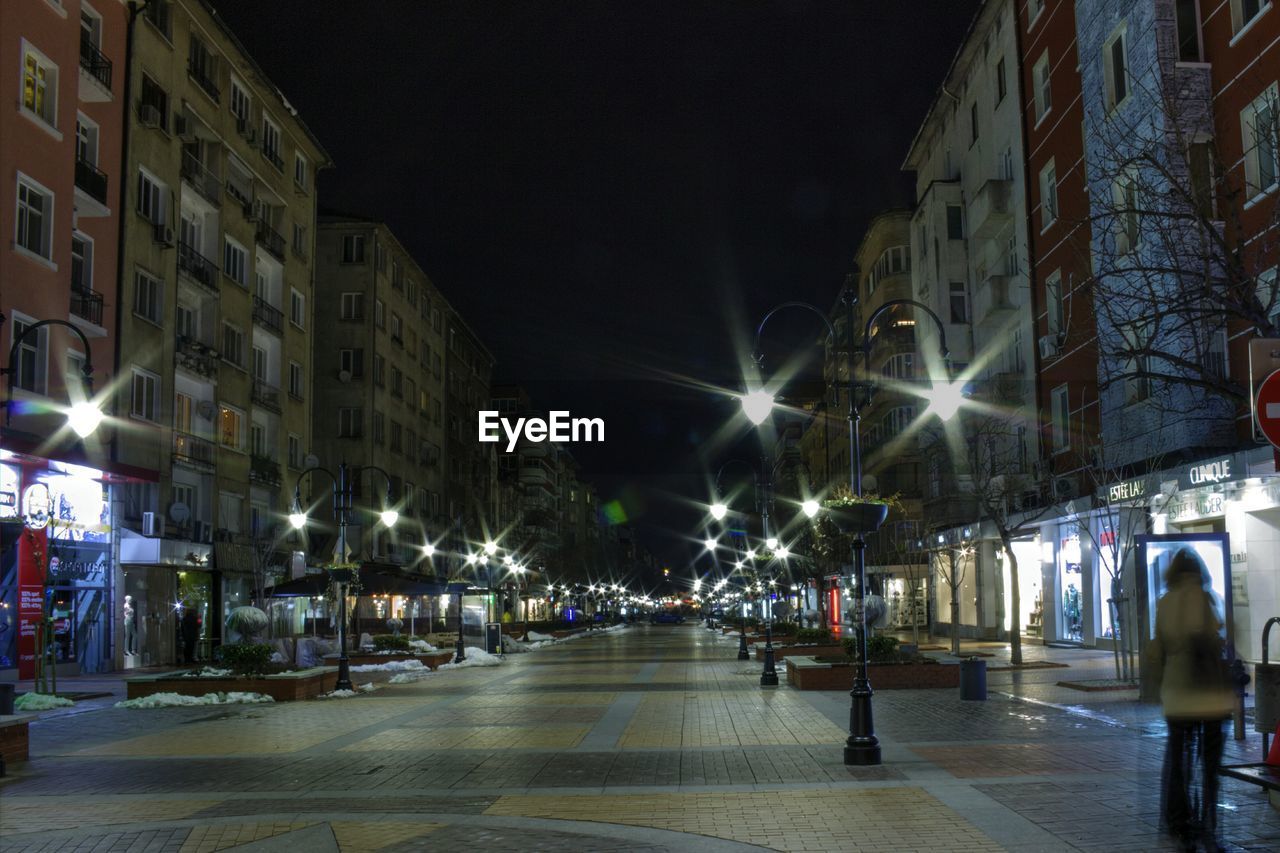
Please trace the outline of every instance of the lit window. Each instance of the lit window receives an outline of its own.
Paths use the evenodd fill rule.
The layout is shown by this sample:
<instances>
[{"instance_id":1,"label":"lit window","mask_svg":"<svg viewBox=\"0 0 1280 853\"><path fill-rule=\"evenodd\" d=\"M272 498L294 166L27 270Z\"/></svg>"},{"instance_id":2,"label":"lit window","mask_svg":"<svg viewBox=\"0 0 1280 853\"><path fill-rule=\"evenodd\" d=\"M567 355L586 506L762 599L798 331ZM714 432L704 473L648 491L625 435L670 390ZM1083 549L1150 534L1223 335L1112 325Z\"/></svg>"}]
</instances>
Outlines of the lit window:
<instances>
[{"instance_id":1,"label":"lit window","mask_svg":"<svg viewBox=\"0 0 1280 853\"><path fill-rule=\"evenodd\" d=\"M24 45L25 49L23 62L22 107L51 127L56 126L57 85L58 71L57 66L52 63L41 53L28 45Z\"/></svg>"}]
</instances>

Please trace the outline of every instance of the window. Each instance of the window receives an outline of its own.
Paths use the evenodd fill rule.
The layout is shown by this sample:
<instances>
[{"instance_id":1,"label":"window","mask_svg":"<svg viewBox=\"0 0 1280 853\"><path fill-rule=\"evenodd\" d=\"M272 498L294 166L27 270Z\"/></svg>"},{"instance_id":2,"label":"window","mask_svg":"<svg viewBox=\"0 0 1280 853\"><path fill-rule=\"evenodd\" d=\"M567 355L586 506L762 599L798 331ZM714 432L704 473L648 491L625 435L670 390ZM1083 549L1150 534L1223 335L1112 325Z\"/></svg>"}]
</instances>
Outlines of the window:
<instances>
[{"instance_id":1,"label":"window","mask_svg":"<svg viewBox=\"0 0 1280 853\"><path fill-rule=\"evenodd\" d=\"M353 234L343 236L342 263L365 263L365 238L363 235Z\"/></svg>"},{"instance_id":2,"label":"window","mask_svg":"<svg viewBox=\"0 0 1280 853\"><path fill-rule=\"evenodd\" d=\"M340 371L346 372L350 374L351 378L361 378L363 375L363 348L340 349Z\"/></svg>"},{"instance_id":3,"label":"window","mask_svg":"<svg viewBox=\"0 0 1280 853\"><path fill-rule=\"evenodd\" d=\"M1045 7L1046 0L1029 0L1028 5L1028 13L1029 17L1028 30L1035 24Z\"/></svg>"},{"instance_id":4,"label":"window","mask_svg":"<svg viewBox=\"0 0 1280 853\"><path fill-rule=\"evenodd\" d=\"M887 437L897 435L907 430L916 416L915 406L900 406L892 409L886 414L882 423Z\"/></svg>"},{"instance_id":5,"label":"window","mask_svg":"<svg viewBox=\"0 0 1280 853\"><path fill-rule=\"evenodd\" d=\"M896 246L887 249L881 254L871 272L868 282L868 293L873 293L881 280L887 276L910 271L910 255L909 246Z\"/></svg>"},{"instance_id":6,"label":"window","mask_svg":"<svg viewBox=\"0 0 1280 853\"><path fill-rule=\"evenodd\" d=\"M236 119L237 130L242 133L248 131L251 114L251 100L246 88L238 80L233 77L230 84L230 97L229 104L231 113Z\"/></svg>"},{"instance_id":7,"label":"window","mask_svg":"<svg viewBox=\"0 0 1280 853\"><path fill-rule=\"evenodd\" d=\"M398 259L391 262L391 282L393 289L402 290L404 281L403 274L403 269Z\"/></svg>"},{"instance_id":8,"label":"window","mask_svg":"<svg viewBox=\"0 0 1280 853\"><path fill-rule=\"evenodd\" d=\"M1070 429L1069 391L1068 386L1064 384L1053 389L1051 393L1051 437L1052 447L1055 454L1068 450L1070 446Z\"/></svg>"},{"instance_id":9,"label":"window","mask_svg":"<svg viewBox=\"0 0 1280 853\"><path fill-rule=\"evenodd\" d=\"M223 271L225 275L243 287L247 287L247 250L229 237L225 237Z\"/></svg>"},{"instance_id":10,"label":"window","mask_svg":"<svg viewBox=\"0 0 1280 853\"><path fill-rule=\"evenodd\" d=\"M419 394L418 403L420 413L424 416L428 416L429 408L430 395L426 389L420 389Z\"/></svg>"},{"instance_id":11,"label":"window","mask_svg":"<svg viewBox=\"0 0 1280 853\"><path fill-rule=\"evenodd\" d=\"M1201 62L1200 27L1197 0L1175 0L1175 16L1178 44L1178 56L1180 62Z\"/></svg>"},{"instance_id":12,"label":"window","mask_svg":"<svg viewBox=\"0 0 1280 853\"><path fill-rule=\"evenodd\" d=\"M390 390L392 395L396 397L403 397L403 374L401 370L393 365L391 368L391 385Z\"/></svg>"},{"instance_id":13,"label":"window","mask_svg":"<svg viewBox=\"0 0 1280 853\"><path fill-rule=\"evenodd\" d=\"M289 363L289 382L288 389L291 396L298 399L304 398L304 385L303 368L300 363L291 360Z\"/></svg>"},{"instance_id":14,"label":"window","mask_svg":"<svg viewBox=\"0 0 1280 853\"><path fill-rule=\"evenodd\" d=\"M979 138L979 125L978 104L976 100L971 104L970 116L971 132L971 145L977 142Z\"/></svg>"},{"instance_id":15,"label":"window","mask_svg":"<svg viewBox=\"0 0 1280 853\"><path fill-rule=\"evenodd\" d=\"M1058 217L1058 205L1055 161L1051 159L1041 171L1039 180L1040 186L1042 231L1054 223Z\"/></svg>"},{"instance_id":16,"label":"window","mask_svg":"<svg viewBox=\"0 0 1280 853\"><path fill-rule=\"evenodd\" d=\"M171 0L154 0L142 8L142 16L163 35L166 40L171 38L172 16Z\"/></svg>"},{"instance_id":17,"label":"window","mask_svg":"<svg viewBox=\"0 0 1280 853\"><path fill-rule=\"evenodd\" d=\"M402 426L393 419L390 423L390 432L389 430L390 440L389 447L392 452L402 452L403 447Z\"/></svg>"},{"instance_id":18,"label":"window","mask_svg":"<svg viewBox=\"0 0 1280 853\"><path fill-rule=\"evenodd\" d=\"M892 356L886 361L882 369L883 376L893 379L902 380L907 380L915 378L914 365L914 355L910 353L900 353Z\"/></svg>"},{"instance_id":19,"label":"window","mask_svg":"<svg viewBox=\"0 0 1280 853\"><path fill-rule=\"evenodd\" d=\"M362 409L358 407L344 407L338 409L338 437L360 437L362 433Z\"/></svg>"},{"instance_id":20,"label":"window","mask_svg":"<svg viewBox=\"0 0 1280 853\"><path fill-rule=\"evenodd\" d=\"M1125 28L1123 24L1109 37L1103 49L1104 83L1107 109L1112 111L1126 99L1128 92L1126 40Z\"/></svg>"},{"instance_id":21,"label":"window","mask_svg":"<svg viewBox=\"0 0 1280 853\"><path fill-rule=\"evenodd\" d=\"M438 334L442 332L442 316L440 310L437 308L432 308L432 326L434 331ZM439 376L438 369L435 375Z\"/></svg>"},{"instance_id":22,"label":"window","mask_svg":"<svg viewBox=\"0 0 1280 853\"><path fill-rule=\"evenodd\" d=\"M1033 76L1035 111L1037 125L1052 107L1050 80L1050 67L1047 49L1033 67Z\"/></svg>"},{"instance_id":23,"label":"window","mask_svg":"<svg viewBox=\"0 0 1280 853\"><path fill-rule=\"evenodd\" d=\"M303 462L302 453L301 436L290 433L287 437L287 462L290 468L301 469Z\"/></svg>"},{"instance_id":24,"label":"window","mask_svg":"<svg viewBox=\"0 0 1280 853\"><path fill-rule=\"evenodd\" d=\"M245 340L243 331L229 323L224 323L222 339L222 359L227 362L243 369L245 365Z\"/></svg>"},{"instance_id":25,"label":"window","mask_svg":"<svg viewBox=\"0 0 1280 853\"><path fill-rule=\"evenodd\" d=\"M416 461L416 456L418 449L418 440L417 433L411 429L406 429L405 437L404 450L405 455L410 459ZM411 488L407 483L406 492L411 493Z\"/></svg>"},{"instance_id":26,"label":"window","mask_svg":"<svg viewBox=\"0 0 1280 853\"><path fill-rule=\"evenodd\" d=\"M1062 277L1060 270L1055 270L1046 280L1047 329L1050 335L1059 336L1063 334L1065 327L1065 305L1063 299Z\"/></svg>"},{"instance_id":27,"label":"window","mask_svg":"<svg viewBox=\"0 0 1280 853\"><path fill-rule=\"evenodd\" d=\"M292 247L295 254L303 259L307 258L309 245L306 226L296 222L292 225Z\"/></svg>"},{"instance_id":28,"label":"window","mask_svg":"<svg viewBox=\"0 0 1280 853\"><path fill-rule=\"evenodd\" d=\"M76 157L77 161L96 167L98 163L99 141L99 127L93 122L82 114L78 114L76 124Z\"/></svg>"},{"instance_id":29,"label":"window","mask_svg":"<svg viewBox=\"0 0 1280 853\"><path fill-rule=\"evenodd\" d=\"M947 217L947 221L948 239L955 240L963 239L962 211L962 207L958 205L947 205L946 209Z\"/></svg>"},{"instance_id":30,"label":"window","mask_svg":"<svg viewBox=\"0 0 1280 853\"><path fill-rule=\"evenodd\" d=\"M20 175L17 182L16 245L29 253L48 260L52 260L51 233L53 218L53 195L30 179Z\"/></svg>"},{"instance_id":31,"label":"window","mask_svg":"<svg viewBox=\"0 0 1280 853\"><path fill-rule=\"evenodd\" d=\"M1272 267L1259 275L1255 285L1255 294L1263 312L1267 316L1267 320L1274 326L1280 327L1280 288L1277 287L1278 281L1276 268Z\"/></svg>"},{"instance_id":32,"label":"window","mask_svg":"<svg viewBox=\"0 0 1280 853\"><path fill-rule=\"evenodd\" d=\"M442 422L442 405L440 400L436 399L432 401L433 414L432 419L433 423L439 426Z\"/></svg>"},{"instance_id":33,"label":"window","mask_svg":"<svg viewBox=\"0 0 1280 853\"><path fill-rule=\"evenodd\" d=\"M997 61L995 72L997 97L996 98L996 105L1000 105L1007 93L1006 64L1003 57Z\"/></svg>"},{"instance_id":34,"label":"window","mask_svg":"<svg viewBox=\"0 0 1280 853\"><path fill-rule=\"evenodd\" d=\"M375 444L381 445L385 440L385 418L382 412L374 411L372 420L373 426L373 440Z\"/></svg>"},{"instance_id":35,"label":"window","mask_svg":"<svg viewBox=\"0 0 1280 853\"><path fill-rule=\"evenodd\" d=\"M165 184L145 170L140 169L138 183L138 202L137 212L154 225L166 225L168 221L167 211L168 201L168 190Z\"/></svg>"},{"instance_id":36,"label":"window","mask_svg":"<svg viewBox=\"0 0 1280 853\"><path fill-rule=\"evenodd\" d=\"M224 447L236 450L243 450L245 435L244 425L245 417L243 412L226 404L221 404L219 408L219 443Z\"/></svg>"},{"instance_id":37,"label":"window","mask_svg":"<svg viewBox=\"0 0 1280 853\"><path fill-rule=\"evenodd\" d=\"M71 284L73 291L85 293L92 291L93 279L93 241L78 232L74 232L71 241Z\"/></svg>"},{"instance_id":38,"label":"window","mask_svg":"<svg viewBox=\"0 0 1280 853\"><path fill-rule=\"evenodd\" d=\"M249 432L249 450L252 455L262 457L267 455L267 450L266 425L258 422L251 422Z\"/></svg>"},{"instance_id":39,"label":"window","mask_svg":"<svg viewBox=\"0 0 1280 853\"><path fill-rule=\"evenodd\" d=\"M194 398L187 394L179 392L174 393L173 427L176 431L189 434L194 433L194 422L195 402Z\"/></svg>"},{"instance_id":40,"label":"window","mask_svg":"<svg viewBox=\"0 0 1280 853\"><path fill-rule=\"evenodd\" d=\"M1270 7L1270 0L1231 0L1231 13L1234 33L1238 33L1250 24L1257 16Z\"/></svg>"},{"instance_id":41,"label":"window","mask_svg":"<svg viewBox=\"0 0 1280 853\"><path fill-rule=\"evenodd\" d=\"M1115 219L1114 230L1116 255L1125 255L1137 248L1139 244L1141 226L1137 177L1135 173L1130 171L1117 178L1113 184L1112 191Z\"/></svg>"},{"instance_id":42,"label":"window","mask_svg":"<svg viewBox=\"0 0 1280 853\"><path fill-rule=\"evenodd\" d=\"M133 309L135 314L155 324L161 324L162 320L163 297L164 289L162 282L148 273L141 270L135 270L134 281L134 305Z\"/></svg>"},{"instance_id":43,"label":"window","mask_svg":"<svg viewBox=\"0 0 1280 853\"><path fill-rule=\"evenodd\" d=\"M261 149L263 156L279 170L283 170L283 160L281 154L281 130L265 113L263 115Z\"/></svg>"},{"instance_id":44,"label":"window","mask_svg":"<svg viewBox=\"0 0 1280 853\"><path fill-rule=\"evenodd\" d=\"M344 292L341 294L340 315L340 319L359 321L363 320L364 294L360 292Z\"/></svg>"},{"instance_id":45,"label":"window","mask_svg":"<svg viewBox=\"0 0 1280 853\"><path fill-rule=\"evenodd\" d=\"M387 264L387 250L381 243L375 245L375 267L378 272L385 272Z\"/></svg>"},{"instance_id":46,"label":"window","mask_svg":"<svg viewBox=\"0 0 1280 853\"><path fill-rule=\"evenodd\" d=\"M1242 142L1245 153L1245 174L1249 193L1255 195L1268 191L1276 184L1278 171L1277 152L1277 84L1273 83L1251 104L1241 112Z\"/></svg>"},{"instance_id":47,"label":"window","mask_svg":"<svg viewBox=\"0 0 1280 853\"><path fill-rule=\"evenodd\" d=\"M417 398L417 388L415 380L406 375L405 380L405 398L408 402L409 406L413 407Z\"/></svg>"},{"instance_id":48,"label":"window","mask_svg":"<svg viewBox=\"0 0 1280 853\"><path fill-rule=\"evenodd\" d=\"M965 323L969 321L968 300L967 292L965 283L952 281L949 287L950 323Z\"/></svg>"},{"instance_id":49,"label":"window","mask_svg":"<svg viewBox=\"0 0 1280 853\"><path fill-rule=\"evenodd\" d=\"M403 329L401 317L393 311L390 316L390 334L393 341L399 344L403 344Z\"/></svg>"},{"instance_id":50,"label":"window","mask_svg":"<svg viewBox=\"0 0 1280 853\"><path fill-rule=\"evenodd\" d=\"M375 298L374 303L375 310L374 313L374 322L376 327L380 329L385 329L386 319L385 321L384 304L382 300Z\"/></svg>"},{"instance_id":51,"label":"window","mask_svg":"<svg viewBox=\"0 0 1280 853\"><path fill-rule=\"evenodd\" d=\"M385 385L385 357L375 353L373 360L373 380L376 385L381 386Z\"/></svg>"},{"instance_id":52,"label":"window","mask_svg":"<svg viewBox=\"0 0 1280 853\"><path fill-rule=\"evenodd\" d=\"M139 121L142 126L159 128L167 133L169 128L168 94L161 86L145 73L142 77L141 91L138 114Z\"/></svg>"},{"instance_id":53,"label":"window","mask_svg":"<svg viewBox=\"0 0 1280 853\"><path fill-rule=\"evenodd\" d=\"M220 96L220 88L218 82L219 73L218 60L201 39L192 36L189 42L188 65L188 75L199 87L216 102Z\"/></svg>"},{"instance_id":54,"label":"window","mask_svg":"<svg viewBox=\"0 0 1280 853\"><path fill-rule=\"evenodd\" d=\"M290 322L296 327L301 329L305 328L305 296L296 289L291 288L290 301Z\"/></svg>"},{"instance_id":55,"label":"window","mask_svg":"<svg viewBox=\"0 0 1280 853\"><path fill-rule=\"evenodd\" d=\"M58 84L58 69L47 57L24 41L22 96L22 106L28 113L37 117L51 128L56 127L56 115Z\"/></svg>"},{"instance_id":56,"label":"window","mask_svg":"<svg viewBox=\"0 0 1280 853\"><path fill-rule=\"evenodd\" d=\"M439 380L442 376L442 361L441 356L438 352L432 353L432 371L435 378Z\"/></svg>"},{"instance_id":57,"label":"window","mask_svg":"<svg viewBox=\"0 0 1280 853\"><path fill-rule=\"evenodd\" d=\"M36 322L15 316L12 326L11 349L14 342L21 341L16 356L16 364L12 365L14 372L14 382L16 386L32 393L45 394L47 386L47 367L48 327L41 327L31 334L26 334L27 329Z\"/></svg>"},{"instance_id":58,"label":"window","mask_svg":"<svg viewBox=\"0 0 1280 853\"><path fill-rule=\"evenodd\" d=\"M416 282L412 280L408 280L406 283L406 299L411 307L416 307L418 302L418 287Z\"/></svg>"},{"instance_id":59,"label":"window","mask_svg":"<svg viewBox=\"0 0 1280 853\"><path fill-rule=\"evenodd\" d=\"M300 153L295 153L294 174L294 180L295 184L299 189L306 190L309 185L309 165L307 159Z\"/></svg>"},{"instance_id":60,"label":"window","mask_svg":"<svg viewBox=\"0 0 1280 853\"><path fill-rule=\"evenodd\" d=\"M242 496L225 492L220 492L219 499L218 526L222 529L235 533L241 532L243 508L244 501Z\"/></svg>"},{"instance_id":61,"label":"window","mask_svg":"<svg viewBox=\"0 0 1280 853\"><path fill-rule=\"evenodd\" d=\"M1228 348L1228 339L1226 329L1220 328L1209 332L1207 346L1206 361L1205 365L1209 373L1221 379L1226 379L1229 375Z\"/></svg>"},{"instance_id":62,"label":"window","mask_svg":"<svg viewBox=\"0 0 1280 853\"><path fill-rule=\"evenodd\" d=\"M1126 350L1123 369L1125 385L1125 395L1126 403L1133 404L1147 399L1151 396L1150 361L1149 351L1150 331L1135 324L1121 330L1123 345Z\"/></svg>"}]
</instances>

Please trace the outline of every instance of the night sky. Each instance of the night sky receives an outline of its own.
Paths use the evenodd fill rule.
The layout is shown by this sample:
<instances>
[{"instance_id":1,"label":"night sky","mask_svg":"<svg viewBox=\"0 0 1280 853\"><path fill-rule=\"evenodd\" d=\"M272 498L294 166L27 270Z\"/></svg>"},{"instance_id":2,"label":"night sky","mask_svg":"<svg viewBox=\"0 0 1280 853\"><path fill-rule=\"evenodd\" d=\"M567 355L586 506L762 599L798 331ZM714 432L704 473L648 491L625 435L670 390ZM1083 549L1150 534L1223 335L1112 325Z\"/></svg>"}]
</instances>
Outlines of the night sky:
<instances>
[{"instance_id":1,"label":"night sky","mask_svg":"<svg viewBox=\"0 0 1280 853\"><path fill-rule=\"evenodd\" d=\"M682 500L706 498L706 472L733 456L760 452L734 400L701 386L739 389L755 323L776 302L802 298L826 308L834 302L869 217L886 207L910 205L912 180L898 168L976 7L977 0L802 2L498 2L417 0L212 0L221 15L331 153L337 168L320 177L321 204L385 220L497 357L496 381L526 385L537 407L606 419L606 443L571 448L604 500L618 500L654 548L675 567L688 561L681 537L699 533L700 513ZM816 340L819 320L801 316L781 325L765 349L767 370Z\"/></svg>"}]
</instances>

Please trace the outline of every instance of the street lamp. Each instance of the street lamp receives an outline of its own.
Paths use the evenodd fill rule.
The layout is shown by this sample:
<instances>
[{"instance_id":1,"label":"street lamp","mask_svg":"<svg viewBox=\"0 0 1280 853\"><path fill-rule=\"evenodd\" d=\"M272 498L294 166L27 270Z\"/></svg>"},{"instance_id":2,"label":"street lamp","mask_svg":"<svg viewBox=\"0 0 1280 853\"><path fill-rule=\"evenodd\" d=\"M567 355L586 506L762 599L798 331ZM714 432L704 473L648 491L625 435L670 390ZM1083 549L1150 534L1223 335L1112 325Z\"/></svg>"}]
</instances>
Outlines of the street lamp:
<instances>
[{"instance_id":1,"label":"street lamp","mask_svg":"<svg viewBox=\"0 0 1280 853\"><path fill-rule=\"evenodd\" d=\"M337 475L322 466L313 466L300 473L296 481L293 505L288 517L292 526L300 531L307 525L308 517L302 507L300 489L303 478L317 472L326 474L331 479L334 516L339 528L339 557L344 563L348 560L347 529L353 509L353 485L364 471L369 470L379 472L387 482L387 491L383 509L378 516L389 529L398 521L398 512L393 508L394 500L390 474L376 465L350 466L344 461L339 465ZM346 601L346 585L352 575L352 570L345 567L339 570L331 570L331 575L339 584L339 652L337 690L351 690L346 631L347 616Z\"/></svg>"},{"instance_id":2,"label":"street lamp","mask_svg":"<svg viewBox=\"0 0 1280 853\"><path fill-rule=\"evenodd\" d=\"M80 438L87 438L99 427L104 416L99 406L93 402L93 367L91 361L91 351L88 339L82 330L69 321L57 319L37 321L24 327L23 331L14 338L9 353L8 366L0 370L7 378L6 416L5 427L11 426L14 406L14 394L18 371L17 360L24 340L43 327L56 325L68 328L78 336L83 347L84 359L80 369L84 399L73 403L64 410L67 424ZM0 313L0 323L4 322L5 316Z\"/></svg>"},{"instance_id":3,"label":"street lamp","mask_svg":"<svg viewBox=\"0 0 1280 853\"><path fill-rule=\"evenodd\" d=\"M937 326L941 353L944 363L948 357L943 323L929 307L912 299L885 300L867 319L860 344L854 340L855 306L857 301L856 276L841 296L846 310L846 351L848 358L848 436L850 455L850 485L852 493L860 498L863 494L860 425L861 409L870 403L874 385L869 363L872 346L872 330L877 319L891 309L910 306L924 312ZM858 530L852 544L857 588L857 608L859 615L858 647L859 663L851 692L850 733L844 751L844 763L854 765L877 765L881 763L881 750L874 729L872 714L872 692L868 677L865 609L864 604L866 576L864 531ZM958 384L948 381L935 386L927 396L930 400L929 410L946 420L957 413L961 402ZM793 301L776 306L765 315L756 329L753 358L758 370L763 360L759 345L764 327L774 314L786 308L797 307L811 311L823 320L833 347L837 344L836 332L825 312L810 303ZM762 424L768 417L774 399L762 387L745 395L741 400L744 413L756 425ZM866 379L860 382L855 373L853 359L860 349Z\"/></svg>"}]
</instances>

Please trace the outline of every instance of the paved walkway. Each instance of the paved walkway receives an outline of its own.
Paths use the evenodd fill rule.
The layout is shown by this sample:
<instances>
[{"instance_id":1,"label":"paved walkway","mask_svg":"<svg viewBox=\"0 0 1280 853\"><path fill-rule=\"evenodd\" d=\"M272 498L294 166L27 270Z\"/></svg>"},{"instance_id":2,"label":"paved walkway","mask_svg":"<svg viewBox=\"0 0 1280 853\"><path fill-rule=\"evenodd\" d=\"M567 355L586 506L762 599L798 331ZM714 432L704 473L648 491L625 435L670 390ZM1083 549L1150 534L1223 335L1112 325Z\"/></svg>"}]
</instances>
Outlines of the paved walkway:
<instances>
[{"instance_id":1,"label":"paved walkway","mask_svg":"<svg viewBox=\"0 0 1280 853\"><path fill-rule=\"evenodd\" d=\"M33 761L0 783L0 850L373 851L456 849L683 851L804 850L1168 850L1155 828L1163 729L1155 709L1137 704L1132 692L1086 693L1056 687L1056 681L1108 678L1111 658L1099 653L1031 647L1027 656L1071 664L1068 668L992 672L989 702L960 702L954 690L882 691L875 696L876 726L884 747L884 766L848 769L841 760L848 716L848 692L819 693L758 687L759 663L736 661L737 639L690 625L632 627L509 658L503 666L446 671L349 700L127 711L90 699L68 712L48 712L31 727ZM1226 780L1223 792L1225 834L1233 849L1280 850L1280 816L1253 787ZM1228 744L1228 760L1257 760L1259 737ZM992 647L991 667L1000 667L1001 651Z\"/></svg>"}]
</instances>

